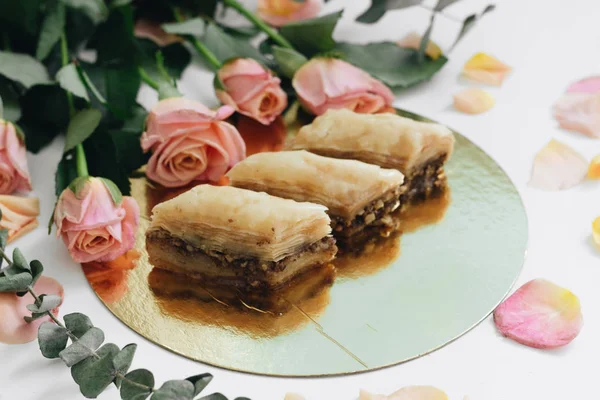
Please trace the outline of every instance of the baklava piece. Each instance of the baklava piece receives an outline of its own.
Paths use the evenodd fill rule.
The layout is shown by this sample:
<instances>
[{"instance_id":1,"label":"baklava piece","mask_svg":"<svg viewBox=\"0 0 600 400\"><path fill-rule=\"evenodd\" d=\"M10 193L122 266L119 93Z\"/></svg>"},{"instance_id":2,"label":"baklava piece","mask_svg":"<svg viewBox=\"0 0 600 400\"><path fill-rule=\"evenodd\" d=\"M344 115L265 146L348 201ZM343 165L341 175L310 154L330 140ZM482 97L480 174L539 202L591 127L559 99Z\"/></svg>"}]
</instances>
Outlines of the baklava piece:
<instances>
[{"instance_id":1,"label":"baklava piece","mask_svg":"<svg viewBox=\"0 0 600 400\"><path fill-rule=\"evenodd\" d=\"M329 262L334 258L337 251L335 240L331 235L330 219L322 205L279 198L271 195L228 186L214 186L205 183L154 207L151 224L146 234L146 244L150 263L157 268L188 274L213 285L233 286L242 290L275 289L284 285L293 278L309 269Z\"/></svg>"},{"instance_id":2,"label":"baklava piece","mask_svg":"<svg viewBox=\"0 0 600 400\"><path fill-rule=\"evenodd\" d=\"M259 152L237 164L227 174L231 186L267 193L271 195L303 202L317 203L327 207L334 235L339 246L347 241L376 236L387 236L399 228L398 218L392 218L392 213L399 207L404 177L402 173L394 169L384 169L378 166L354 160L348 160L325 157L305 151Z\"/></svg>"},{"instance_id":3,"label":"baklava piece","mask_svg":"<svg viewBox=\"0 0 600 400\"><path fill-rule=\"evenodd\" d=\"M315 118L311 124L302 127L294 139L291 149L299 150L301 149L325 156L346 159L354 159L388 168L396 169L404 174L406 191L403 197L403 204L414 203L442 193L446 183L444 165L453 151L455 139L451 131L444 126L434 123L420 122L391 113L373 114L359 114L346 109L330 109L324 114Z\"/></svg>"}]
</instances>

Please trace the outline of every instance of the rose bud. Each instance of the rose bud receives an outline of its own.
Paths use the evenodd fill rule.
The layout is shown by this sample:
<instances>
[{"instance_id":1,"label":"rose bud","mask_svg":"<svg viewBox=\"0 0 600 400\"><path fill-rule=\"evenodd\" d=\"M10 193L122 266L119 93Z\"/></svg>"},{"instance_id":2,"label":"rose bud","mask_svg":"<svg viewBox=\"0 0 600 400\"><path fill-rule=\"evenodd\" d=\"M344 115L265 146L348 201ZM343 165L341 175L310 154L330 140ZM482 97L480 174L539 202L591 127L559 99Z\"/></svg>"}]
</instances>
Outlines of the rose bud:
<instances>
[{"instance_id":1,"label":"rose bud","mask_svg":"<svg viewBox=\"0 0 600 400\"><path fill-rule=\"evenodd\" d=\"M214 112L200 103L183 98L178 97L162 100L153 107L146 120L146 130L141 137L141 145L144 152L153 151L145 172L148 178L166 187L183 187L194 180L216 182L234 165L246 157L245 143L236 128L223 120L230 116L235 110L229 106L223 106Z\"/></svg>"},{"instance_id":2,"label":"rose bud","mask_svg":"<svg viewBox=\"0 0 600 400\"><path fill-rule=\"evenodd\" d=\"M25 144L23 138L19 136L16 127L12 123L0 119L0 194L10 194L16 191L24 192L32 190L30 178L27 165Z\"/></svg>"},{"instance_id":3,"label":"rose bud","mask_svg":"<svg viewBox=\"0 0 600 400\"><path fill-rule=\"evenodd\" d=\"M272 123L285 109L287 105L287 96L280 85L281 80L270 71L254 60L249 58L238 58L224 64L217 73L219 80L216 92L217 97L225 104L233 107L240 113L250 117L265 125Z\"/></svg>"},{"instance_id":4,"label":"rose bud","mask_svg":"<svg viewBox=\"0 0 600 400\"><path fill-rule=\"evenodd\" d=\"M61 193L55 209L54 222L57 227L57 235L61 236L74 261L81 263L111 261L133 248L139 219L139 208L137 202L132 197L126 196L121 197L119 190L114 183L104 178L86 177L79 177Z\"/></svg>"},{"instance_id":5,"label":"rose bud","mask_svg":"<svg viewBox=\"0 0 600 400\"><path fill-rule=\"evenodd\" d=\"M314 18L318 15L323 5L323 0L305 0L301 2L294 0L259 0L257 10L258 16L270 25L279 27L291 22Z\"/></svg>"},{"instance_id":6,"label":"rose bud","mask_svg":"<svg viewBox=\"0 0 600 400\"><path fill-rule=\"evenodd\" d=\"M389 109L394 99L393 93L387 86L364 71L342 60L333 58L314 58L303 65L295 73L292 84L303 106L316 115L321 115L331 108L335 109L346 108L358 113L376 113L383 112Z\"/></svg>"}]
</instances>

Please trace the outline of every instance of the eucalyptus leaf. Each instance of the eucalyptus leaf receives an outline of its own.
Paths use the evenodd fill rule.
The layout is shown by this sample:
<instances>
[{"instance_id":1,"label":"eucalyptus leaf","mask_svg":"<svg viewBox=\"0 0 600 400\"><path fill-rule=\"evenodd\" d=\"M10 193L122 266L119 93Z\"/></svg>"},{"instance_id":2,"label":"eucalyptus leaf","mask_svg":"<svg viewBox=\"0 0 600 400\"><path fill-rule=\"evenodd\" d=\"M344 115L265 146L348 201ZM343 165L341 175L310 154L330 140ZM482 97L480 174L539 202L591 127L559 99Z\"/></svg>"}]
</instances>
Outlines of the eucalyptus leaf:
<instances>
[{"instance_id":1,"label":"eucalyptus leaf","mask_svg":"<svg viewBox=\"0 0 600 400\"><path fill-rule=\"evenodd\" d=\"M67 152L83 142L91 135L98 126L102 117L102 113L98 110L93 108L89 108L80 111L72 117L71 121L68 126L65 141L64 152Z\"/></svg>"},{"instance_id":2,"label":"eucalyptus leaf","mask_svg":"<svg viewBox=\"0 0 600 400\"><path fill-rule=\"evenodd\" d=\"M421 4L424 0L371 0L371 4L369 8L363 13L356 18L356 21L363 23L374 23L381 19L387 11L407 8Z\"/></svg>"},{"instance_id":3,"label":"eucalyptus leaf","mask_svg":"<svg viewBox=\"0 0 600 400\"><path fill-rule=\"evenodd\" d=\"M128 372L133 360L137 347L137 345L132 343L125 346L113 359L113 364L114 368L119 374L124 375ZM119 388L121 384L122 378L117 377L115 381L117 388Z\"/></svg>"},{"instance_id":4,"label":"eucalyptus leaf","mask_svg":"<svg viewBox=\"0 0 600 400\"><path fill-rule=\"evenodd\" d=\"M214 23L209 23L202 41L216 57L221 63L225 62L238 57L252 58L266 65L270 62L254 47L248 42L244 40L237 39L227 34Z\"/></svg>"},{"instance_id":5,"label":"eucalyptus leaf","mask_svg":"<svg viewBox=\"0 0 600 400\"><path fill-rule=\"evenodd\" d=\"M102 177L98 178L101 180L109 192L113 201L116 205L120 205L122 201L122 194L116 184L110 180Z\"/></svg>"},{"instance_id":6,"label":"eucalyptus leaf","mask_svg":"<svg viewBox=\"0 0 600 400\"><path fill-rule=\"evenodd\" d=\"M93 327L85 333L79 340L73 343L68 347L60 352L59 356L69 368L87 357L92 356L104 340L104 333L99 328Z\"/></svg>"},{"instance_id":7,"label":"eucalyptus leaf","mask_svg":"<svg viewBox=\"0 0 600 400\"><path fill-rule=\"evenodd\" d=\"M44 269L42 263L38 260L33 260L30 262L30 266L32 277L32 286L34 285L41 275Z\"/></svg>"},{"instance_id":8,"label":"eucalyptus leaf","mask_svg":"<svg viewBox=\"0 0 600 400\"><path fill-rule=\"evenodd\" d=\"M26 316L25 315L24 320L29 323L35 320L41 318L46 317L49 315L46 313L37 313L33 312L31 316Z\"/></svg>"},{"instance_id":9,"label":"eucalyptus leaf","mask_svg":"<svg viewBox=\"0 0 600 400\"><path fill-rule=\"evenodd\" d=\"M443 10L447 7L461 0L438 0L438 2L434 9L434 11L435 11L439 12Z\"/></svg>"},{"instance_id":10,"label":"eucalyptus leaf","mask_svg":"<svg viewBox=\"0 0 600 400\"><path fill-rule=\"evenodd\" d=\"M65 325L70 332L77 337L80 338L94 326L89 318L89 317L81 313L75 313L66 314L63 319L64 319Z\"/></svg>"},{"instance_id":11,"label":"eucalyptus leaf","mask_svg":"<svg viewBox=\"0 0 600 400\"><path fill-rule=\"evenodd\" d=\"M166 23L160 26L168 33L174 34L185 35L200 36L204 34L206 24L202 18L192 18L182 22Z\"/></svg>"},{"instance_id":12,"label":"eucalyptus leaf","mask_svg":"<svg viewBox=\"0 0 600 400\"><path fill-rule=\"evenodd\" d=\"M47 12L42 23L39 35L39 39L36 51L36 58L39 60L44 60L50 53L59 40L64 30L65 24L65 8L62 2L56 1Z\"/></svg>"},{"instance_id":13,"label":"eucalyptus leaf","mask_svg":"<svg viewBox=\"0 0 600 400\"><path fill-rule=\"evenodd\" d=\"M333 32L344 11L339 11L316 18L290 23L285 25L281 28L280 32L294 47L298 51L307 57L311 57L319 53L326 52L334 49L336 44L333 38Z\"/></svg>"},{"instance_id":14,"label":"eucalyptus leaf","mask_svg":"<svg viewBox=\"0 0 600 400\"><path fill-rule=\"evenodd\" d=\"M347 61L368 72L391 87L407 88L429 79L443 67L447 61L447 57L441 56L435 60L427 59L422 63L418 63L417 51L413 49L402 48L391 42L380 42L363 45L344 43L339 43L337 49L343 53ZM377 59L377 63L372 61Z\"/></svg>"},{"instance_id":15,"label":"eucalyptus leaf","mask_svg":"<svg viewBox=\"0 0 600 400\"><path fill-rule=\"evenodd\" d=\"M115 377L116 372L113 366L113 359L120 349L115 344L109 343L97 350L97 355L101 358L89 357L74 365L71 370L72 377L79 386L82 394L87 398L95 398L99 395L111 384Z\"/></svg>"},{"instance_id":16,"label":"eucalyptus leaf","mask_svg":"<svg viewBox=\"0 0 600 400\"><path fill-rule=\"evenodd\" d=\"M197 400L228 400L227 397L220 393L214 393L207 396L205 396Z\"/></svg>"},{"instance_id":17,"label":"eucalyptus leaf","mask_svg":"<svg viewBox=\"0 0 600 400\"><path fill-rule=\"evenodd\" d=\"M86 14L94 24L97 24L104 21L108 18L109 11L106 5L103 0L61 0L64 4L71 8L77 9Z\"/></svg>"},{"instance_id":18,"label":"eucalyptus leaf","mask_svg":"<svg viewBox=\"0 0 600 400\"><path fill-rule=\"evenodd\" d=\"M0 51L0 74L11 80L22 84L25 88L29 88L37 84L43 84L50 83L51 81L45 66L34 58L27 54Z\"/></svg>"},{"instance_id":19,"label":"eucalyptus leaf","mask_svg":"<svg viewBox=\"0 0 600 400\"><path fill-rule=\"evenodd\" d=\"M273 55L278 64L280 70L283 75L291 79L299 68L308 61L306 57L299 53L294 50L277 46L273 46Z\"/></svg>"},{"instance_id":20,"label":"eucalyptus leaf","mask_svg":"<svg viewBox=\"0 0 600 400\"><path fill-rule=\"evenodd\" d=\"M6 275L4 276L0 276L0 292L20 292L25 290L29 287L32 282L32 277L30 273L26 272L22 272L10 276Z\"/></svg>"},{"instance_id":21,"label":"eucalyptus leaf","mask_svg":"<svg viewBox=\"0 0 600 400\"><path fill-rule=\"evenodd\" d=\"M191 382L194 386L194 396L197 396L199 394L206 388L213 378L213 375L209 373L205 373L203 374L197 375L186 378L186 380Z\"/></svg>"},{"instance_id":22,"label":"eucalyptus leaf","mask_svg":"<svg viewBox=\"0 0 600 400\"><path fill-rule=\"evenodd\" d=\"M40 349L43 356L51 359L59 357L60 352L64 350L67 344L68 338L67 330L64 328L57 325L53 322L46 321L41 324L38 331L38 340Z\"/></svg>"},{"instance_id":23,"label":"eucalyptus leaf","mask_svg":"<svg viewBox=\"0 0 600 400\"><path fill-rule=\"evenodd\" d=\"M32 272L29 266L27 261L22 253L19 248L14 248L12 256L13 266L19 270L22 271Z\"/></svg>"},{"instance_id":24,"label":"eucalyptus leaf","mask_svg":"<svg viewBox=\"0 0 600 400\"><path fill-rule=\"evenodd\" d=\"M190 382L186 380L171 380L165 382L161 387L152 394L151 400L193 400L194 394L194 385Z\"/></svg>"},{"instance_id":25,"label":"eucalyptus leaf","mask_svg":"<svg viewBox=\"0 0 600 400\"><path fill-rule=\"evenodd\" d=\"M1 229L0 230L0 247L3 251L4 250L8 241L8 230L3 228ZM0 257L0 267L1 267L4 261L4 257Z\"/></svg>"},{"instance_id":26,"label":"eucalyptus leaf","mask_svg":"<svg viewBox=\"0 0 600 400\"><path fill-rule=\"evenodd\" d=\"M57 295L42 294L39 297L41 301L41 305L31 304L26 306L27 309L33 313L44 313L50 311L60 305L62 301L61 297Z\"/></svg>"},{"instance_id":27,"label":"eucalyptus leaf","mask_svg":"<svg viewBox=\"0 0 600 400\"><path fill-rule=\"evenodd\" d=\"M145 369L138 369L133 371L132 371L125 375L126 380L123 380L120 390L120 395L122 400L134 400L141 399L143 395L149 395L154 387L155 382L153 374L149 371ZM137 385L145 385L148 388L144 388ZM131 382L139 384L134 386Z\"/></svg>"},{"instance_id":28,"label":"eucalyptus leaf","mask_svg":"<svg viewBox=\"0 0 600 400\"><path fill-rule=\"evenodd\" d=\"M82 82L77 71L75 64L69 63L63 67L58 71L56 75L56 79L61 87L66 90L77 96L89 101L88 94L86 88Z\"/></svg>"},{"instance_id":29,"label":"eucalyptus leaf","mask_svg":"<svg viewBox=\"0 0 600 400\"><path fill-rule=\"evenodd\" d=\"M450 49L451 51L455 47L462 38L473 28L477 21L487 13L495 10L495 5L491 4L485 7L485 8L479 15L475 14L469 15L463 22L461 29L454 42Z\"/></svg>"}]
</instances>

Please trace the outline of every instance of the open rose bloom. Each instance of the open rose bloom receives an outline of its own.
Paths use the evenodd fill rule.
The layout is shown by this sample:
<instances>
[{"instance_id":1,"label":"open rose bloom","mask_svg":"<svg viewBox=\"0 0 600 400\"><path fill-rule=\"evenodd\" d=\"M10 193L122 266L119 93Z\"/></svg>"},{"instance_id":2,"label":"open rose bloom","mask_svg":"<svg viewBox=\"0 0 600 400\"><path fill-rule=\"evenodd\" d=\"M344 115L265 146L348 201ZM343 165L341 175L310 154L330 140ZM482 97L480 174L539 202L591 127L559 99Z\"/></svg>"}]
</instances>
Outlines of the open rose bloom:
<instances>
[{"instance_id":1,"label":"open rose bloom","mask_svg":"<svg viewBox=\"0 0 600 400\"><path fill-rule=\"evenodd\" d=\"M102 262L113 260L131 249L134 245L136 232L139 220L139 206L132 197L124 196L118 204L114 201L105 181L99 178L85 177L85 182L81 185L72 185L61 193L55 210L54 221L57 228L57 235L61 236L74 261L81 263L85 263L93 261ZM73 189L77 190L76 194Z\"/></svg>"},{"instance_id":2,"label":"open rose bloom","mask_svg":"<svg viewBox=\"0 0 600 400\"><path fill-rule=\"evenodd\" d=\"M257 11L258 16L270 25L279 27L291 22L314 18L319 14L324 2L323 0L305 0L301 2L294 0L259 0Z\"/></svg>"},{"instance_id":3,"label":"open rose bloom","mask_svg":"<svg viewBox=\"0 0 600 400\"><path fill-rule=\"evenodd\" d=\"M233 107L240 113L250 117L265 125L269 125L278 116L284 111L287 105L287 96L281 87L279 78L255 60L247 58L237 58L223 65L217 74L219 79L223 85L222 89L216 88L216 96L225 104Z\"/></svg>"},{"instance_id":4,"label":"open rose bloom","mask_svg":"<svg viewBox=\"0 0 600 400\"><path fill-rule=\"evenodd\" d=\"M12 123L0 119L0 194L10 194L16 191L25 192L32 190L29 172L28 171L26 156L26 151L24 143L18 135L15 127Z\"/></svg>"},{"instance_id":5,"label":"open rose bloom","mask_svg":"<svg viewBox=\"0 0 600 400\"><path fill-rule=\"evenodd\" d=\"M146 130L141 137L141 145L144 151L151 151L152 155L147 165L146 174L150 179L166 187L179 187L184 186L195 180L202 181L217 182L234 165L246 157L245 143L236 128L223 120L230 116L235 110L229 106L224 106L214 111L197 102L183 98L168 98L157 103L150 112L146 121Z\"/></svg>"},{"instance_id":6,"label":"open rose bloom","mask_svg":"<svg viewBox=\"0 0 600 400\"><path fill-rule=\"evenodd\" d=\"M387 86L364 71L342 60L331 58L314 58L305 64L296 71L292 83L303 106L316 115L321 115L331 108L335 109L346 108L358 113L380 113L390 108L394 99L393 93Z\"/></svg>"}]
</instances>

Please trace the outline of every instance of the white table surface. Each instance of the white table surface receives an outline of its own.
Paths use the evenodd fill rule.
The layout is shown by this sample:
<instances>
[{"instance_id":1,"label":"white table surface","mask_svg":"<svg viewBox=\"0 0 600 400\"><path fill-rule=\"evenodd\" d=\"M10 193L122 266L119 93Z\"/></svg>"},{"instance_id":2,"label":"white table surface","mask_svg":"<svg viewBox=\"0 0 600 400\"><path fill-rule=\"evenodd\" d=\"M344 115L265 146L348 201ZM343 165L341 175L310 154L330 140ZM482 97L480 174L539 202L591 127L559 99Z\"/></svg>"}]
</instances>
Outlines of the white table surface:
<instances>
[{"instance_id":1,"label":"white table surface","mask_svg":"<svg viewBox=\"0 0 600 400\"><path fill-rule=\"evenodd\" d=\"M598 359L600 352L600 253L590 242L591 220L600 214L600 185L588 183L564 192L543 192L527 187L534 155L551 137L566 142L589 158L600 152L600 141L560 130L551 115L551 107L570 81L599 72L600 62L599 2L594 0L505 0L497 2L497 10L486 16L449 55L450 61L431 81L397 95L395 105L440 121L464 134L490 154L507 172L519 190L526 206L530 230L528 255L516 287L534 278L543 277L572 290L581 300L585 323L581 333L569 346L553 351L536 350L515 343L498 335L490 317L459 340L425 357L382 370L343 377L312 379L271 378L232 372L195 362L169 352L147 341L126 327L109 312L92 292L79 266L71 261L65 248L54 236L48 237L43 226L51 214L54 201L54 173L62 147L62 138L37 155L27 154L36 196L41 198L40 228L17 242L28 258L40 258L46 264L46 273L64 284L65 298L59 314L80 311L91 316L94 323L106 331L107 340L122 345L133 342L138 343L138 350L132 368L147 368L154 372L157 383L209 371L215 376L206 393L220 391L230 399L243 395L254 399L282 399L287 391L300 393L310 400L357 399L361 388L378 393L388 394L403 386L421 384L432 385L444 390L451 399L462 400L465 395L472 400L597 399ZM66 367L58 360L43 359L35 341L25 345L0 345L0 400L66 400L82 398ZM457 78L464 62L475 53L481 51L491 53L515 68L501 88L490 88L498 102L487 114L472 116L456 112L451 106L452 94L467 86ZM390 13L375 25L359 25L352 20L366 7L366 0L331 0L324 12L346 7L346 12L335 33L336 38L357 42L398 39L412 29L424 30L430 13L420 8ZM212 105L216 104L208 72L191 67L185 72L181 85L184 94ZM432 38L446 49L454 38L459 26L456 22L439 17ZM485 6L486 1L464 0L446 9L447 13L460 18ZM152 92L143 90L139 98L146 107L157 101ZM120 399L117 390L112 386L99 398Z\"/></svg>"}]
</instances>

